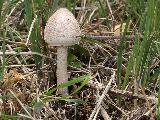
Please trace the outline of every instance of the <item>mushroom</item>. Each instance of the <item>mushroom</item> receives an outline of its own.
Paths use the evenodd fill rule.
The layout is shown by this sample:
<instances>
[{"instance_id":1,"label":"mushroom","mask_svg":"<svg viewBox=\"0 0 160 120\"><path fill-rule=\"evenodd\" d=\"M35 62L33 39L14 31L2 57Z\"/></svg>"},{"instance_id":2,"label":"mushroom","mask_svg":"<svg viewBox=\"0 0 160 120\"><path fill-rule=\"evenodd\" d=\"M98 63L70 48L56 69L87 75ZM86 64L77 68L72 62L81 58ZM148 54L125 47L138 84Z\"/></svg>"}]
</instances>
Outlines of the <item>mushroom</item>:
<instances>
[{"instance_id":1,"label":"mushroom","mask_svg":"<svg viewBox=\"0 0 160 120\"><path fill-rule=\"evenodd\" d=\"M51 16L47 22L44 32L44 38L50 47L52 47L56 46L57 48L57 72L56 70L57 78L57 85L59 85L68 81L67 66L67 52L68 46L70 46L76 44L80 41L80 37L81 33L79 25L77 21L73 15L68 9L64 8L60 8ZM61 94L64 95L68 94L68 88L62 88L58 90L57 89L57 94Z\"/></svg>"}]
</instances>

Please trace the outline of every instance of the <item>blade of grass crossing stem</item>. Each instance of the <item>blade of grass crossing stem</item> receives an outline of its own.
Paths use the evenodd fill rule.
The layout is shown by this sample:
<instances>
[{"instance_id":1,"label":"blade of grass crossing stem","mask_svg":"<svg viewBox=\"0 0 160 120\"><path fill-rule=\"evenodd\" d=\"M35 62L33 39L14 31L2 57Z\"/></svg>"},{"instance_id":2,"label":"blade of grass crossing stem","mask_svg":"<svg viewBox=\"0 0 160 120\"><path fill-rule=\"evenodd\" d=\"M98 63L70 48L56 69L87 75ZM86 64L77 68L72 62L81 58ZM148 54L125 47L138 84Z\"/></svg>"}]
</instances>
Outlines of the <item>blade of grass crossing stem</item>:
<instances>
[{"instance_id":1,"label":"blade of grass crossing stem","mask_svg":"<svg viewBox=\"0 0 160 120\"><path fill-rule=\"evenodd\" d=\"M31 43L31 47L32 51L40 53L41 52L40 45L40 30L38 29L40 25L38 24L39 22L37 24L38 19L38 17L35 24L36 27L34 28L33 26L31 33L30 37ZM35 4L31 1L33 0L24 0L25 12L25 17L27 24L28 31L30 29L32 22L35 16L36 11ZM34 55L35 64L36 64L38 68L41 66L41 57L36 55Z\"/></svg>"},{"instance_id":2,"label":"blade of grass crossing stem","mask_svg":"<svg viewBox=\"0 0 160 120\"><path fill-rule=\"evenodd\" d=\"M52 95L52 93L58 89L63 88L65 88L80 82L86 81L84 82L87 83L85 82L91 79L92 79L91 75L84 75L82 76L81 76L77 78L75 78L71 80L66 83L64 83L55 88L52 89L44 93L47 95Z\"/></svg>"},{"instance_id":3,"label":"blade of grass crossing stem","mask_svg":"<svg viewBox=\"0 0 160 120\"><path fill-rule=\"evenodd\" d=\"M84 104L86 102L80 99L68 99L62 98L59 100L64 100L68 102L80 104Z\"/></svg>"},{"instance_id":4,"label":"blade of grass crossing stem","mask_svg":"<svg viewBox=\"0 0 160 120\"><path fill-rule=\"evenodd\" d=\"M75 78L71 80L66 83L64 83L58 86L56 89L65 88L75 84L79 82L85 81L86 80L90 80L92 78L91 75L84 75L82 76L81 76L77 78Z\"/></svg>"},{"instance_id":5,"label":"blade of grass crossing stem","mask_svg":"<svg viewBox=\"0 0 160 120\"><path fill-rule=\"evenodd\" d=\"M117 66L117 70L118 68L117 72L118 86L119 90L121 86L121 81L122 67L123 57L122 59L122 54L125 47L125 35L126 35L129 22L129 19L128 19L125 27L124 32L121 39L120 40L120 44L118 48L118 53Z\"/></svg>"}]
</instances>

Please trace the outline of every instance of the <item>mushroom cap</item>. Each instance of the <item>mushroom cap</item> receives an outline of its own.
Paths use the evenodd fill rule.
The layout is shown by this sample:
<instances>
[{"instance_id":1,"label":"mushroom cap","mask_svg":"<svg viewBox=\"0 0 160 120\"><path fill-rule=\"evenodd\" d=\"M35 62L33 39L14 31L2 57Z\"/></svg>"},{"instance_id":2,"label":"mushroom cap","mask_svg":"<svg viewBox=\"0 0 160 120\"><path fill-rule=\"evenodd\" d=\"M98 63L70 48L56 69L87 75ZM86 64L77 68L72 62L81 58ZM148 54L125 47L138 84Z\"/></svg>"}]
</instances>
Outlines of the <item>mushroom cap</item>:
<instances>
[{"instance_id":1,"label":"mushroom cap","mask_svg":"<svg viewBox=\"0 0 160 120\"><path fill-rule=\"evenodd\" d=\"M74 16L68 9L64 8L60 8L50 17L46 25L44 32L44 38L48 45L52 47L53 46L70 46L76 44L80 41L80 37L79 37L81 34L80 28L78 23Z\"/></svg>"}]
</instances>

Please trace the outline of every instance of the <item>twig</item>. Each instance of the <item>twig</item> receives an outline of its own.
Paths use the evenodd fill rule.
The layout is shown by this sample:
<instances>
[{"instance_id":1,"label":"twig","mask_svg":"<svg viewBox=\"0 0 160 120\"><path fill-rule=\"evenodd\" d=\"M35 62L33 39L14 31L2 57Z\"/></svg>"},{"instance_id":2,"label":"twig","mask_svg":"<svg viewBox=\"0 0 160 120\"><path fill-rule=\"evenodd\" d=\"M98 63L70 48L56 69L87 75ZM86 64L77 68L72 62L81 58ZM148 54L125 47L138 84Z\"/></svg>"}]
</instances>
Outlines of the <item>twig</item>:
<instances>
[{"instance_id":1,"label":"twig","mask_svg":"<svg viewBox=\"0 0 160 120\"><path fill-rule=\"evenodd\" d=\"M109 88L108 94L111 95L115 95L125 97L134 99L138 99L146 101L146 97L148 100L151 100L153 104L154 103L157 104L158 102L158 98L146 95L145 96L142 94L135 94L132 92L123 90L115 89L111 88L110 90ZM101 90L104 89L104 85L100 83L92 81L89 81L88 84L88 86L92 87L93 89L97 89Z\"/></svg>"},{"instance_id":2,"label":"twig","mask_svg":"<svg viewBox=\"0 0 160 120\"><path fill-rule=\"evenodd\" d=\"M27 37L27 40L25 44L27 46L29 42L29 39L33 29L34 29L34 25L36 21L37 17L37 15L35 15L35 17L32 22L30 28L29 33Z\"/></svg>"},{"instance_id":3,"label":"twig","mask_svg":"<svg viewBox=\"0 0 160 120\"><path fill-rule=\"evenodd\" d=\"M96 44L99 48L105 50L103 51L107 52L111 57L112 55L108 50L104 49L101 45L97 44Z\"/></svg>"},{"instance_id":4,"label":"twig","mask_svg":"<svg viewBox=\"0 0 160 120\"><path fill-rule=\"evenodd\" d=\"M10 92L16 99L21 106L28 115L30 118L30 119L35 120L27 110L23 104L13 92L14 91L9 90Z\"/></svg>"},{"instance_id":5,"label":"twig","mask_svg":"<svg viewBox=\"0 0 160 120\"><path fill-rule=\"evenodd\" d=\"M47 56L39 53L30 51L26 52L21 52L9 51L10 52L6 51L5 54L6 55L37 55L51 59L54 59L52 58ZM0 56L3 56L3 52L0 52Z\"/></svg>"},{"instance_id":6,"label":"twig","mask_svg":"<svg viewBox=\"0 0 160 120\"><path fill-rule=\"evenodd\" d=\"M11 65L5 66L5 68L9 68L18 67L35 67L37 65L33 64L26 65L20 64L21 65L17 64L18 65L14 64L16 65ZM3 66L0 66L1 69Z\"/></svg>"},{"instance_id":7,"label":"twig","mask_svg":"<svg viewBox=\"0 0 160 120\"><path fill-rule=\"evenodd\" d=\"M89 70L82 67L81 68L77 68L73 66L69 65L68 66L73 69L78 70L84 73L88 73L87 74L91 72Z\"/></svg>"},{"instance_id":8,"label":"twig","mask_svg":"<svg viewBox=\"0 0 160 120\"><path fill-rule=\"evenodd\" d=\"M127 114L124 109L117 106L115 102L111 99L109 95L107 93L106 97L108 98L107 103L111 104L113 106L119 111L126 116L127 116L128 112ZM101 104L104 106L105 103Z\"/></svg>"},{"instance_id":9,"label":"twig","mask_svg":"<svg viewBox=\"0 0 160 120\"><path fill-rule=\"evenodd\" d=\"M93 56L93 53L91 53L88 47L88 44L86 42L86 47L88 51L88 53L89 53L91 58L93 61L96 66L97 64L97 63Z\"/></svg>"},{"instance_id":10,"label":"twig","mask_svg":"<svg viewBox=\"0 0 160 120\"><path fill-rule=\"evenodd\" d=\"M51 114L53 115L55 120L59 120L56 115L55 111L54 111L45 104L43 102L41 99L39 99L41 103L45 106L47 111L51 113L48 113L48 115Z\"/></svg>"},{"instance_id":11,"label":"twig","mask_svg":"<svg viewBox=\"0 0 160 120\"><path fill-rule=\"evenodd\" d=\"M23 72L28 72L27 68L26 67L21 65L21 62L18 58L19 57L15 56L15 60L16 60L18 64L20 64L22 68ZM13 51L12 47L11 46L7 44L8 49L11 51Z\"/></svg>"},{"instance_id":12,"label":"twig","mask_svg":"<svg viewBox=\"0 0 160 120\"><path fill-rule=\"evenodd\" d=\"M9 20L8 19L12 14L15 10L24 0L19 0L21 1L17 2L11 10L7 17L6 16L5 22Z\"/></svg>"},{"instance_id":13,"label":"twig","mask_svg":"<svg viewBox=\"0 0 160 120\"><path fill-rule=\"evenodd\" d=\"M23 78L25 78L31 75L33 75L33 74L38 72L39 70L31 72L30 72L24 75ZM48 65L45 66L39 69L41 70L45 69L50 66Z\"/></svg>"},{"instance_id":14,"label":"twig","mask_svg":"<svg viewBox=\"0 0 160 120\"><path fill-rule=\"evenodd\" d=\"M113 75L112 75L110 80L106 87L105 88L105 89L102 94L99 98L98 102L95 107L91 114L89 119L87 120L93 120L94 117L95 119L95 115L101 104L104 98L106 93L108 92L111 87L112 80L113 82L115 78L115 71L113 71Z\"/></svg>"},{"instance_id":15,"label":"twig","mask_svg":"<svg viewBox=\"0 0 160 120\"><path fill-rule=\"evenodd\" d=\"M104 36L102 35L103 36L98 35L100 36L96 35L97 36L93 35L87 35L86 33L85 37L98 40L102 40L115 39L121 39L123 37L121 36ZM125 36L125 39L130 40L132 40L136 37L133 35L129 36Z\"/></svg>"},{"instance_id":16,"label":"twig","mask_svg":"<svg viewBox=\"0 0 160 120\"><path fill-rule=\"evenodd\" d=\"M91 11L93 9L90 7L75 7L76 12L77 11L84 10Z\"/></svg>"},{"instance_id":17,"label":"twig","mask_svg":"<svg viewBox=\"0 0 160 120\"><path fill-rule=\"evenodd\" d=\"M18 114L20 113L16 114L19 115L19 116L24 118L33 119L31 117L23 114Z\"/></svg>"},{"instance_id":18,"label":"twig","mask_svg":"<svg viewBox=\"0 0 160 120\"><path fill-rule=\"evenodd\" d=\"M152 111L157 107L157 105L155 105L149 110L144 114L145 116L149 116L149 114L151 114ZM153 113L152 114L153 114Z\"/></svg>"},{"instance_id":19,"label":"twig","mask_svg":"<svg viewBox=\"0 0 160 120\"><path fill-rule=\"evenodd\" d=\"M111 119L108 114L102 106L101 108L101 115L103 116L104 120L111 120Z\"/></svg>"},{"instance_id":20,"label":"twig","mask_svg":"<svg viewBox=\"0 0 160 120\"><path fill-rule=\"evenodd\" d=\"M5 40L6 43L14 44L25 45L25 43L23 42L18 42L7 40L10 38L6 39ZM1 39L4 39L0 37L0 39L0 43L4 41L2 40ZM29 45L30 45L30 44L29 43Z\"/></svg>"},{"instance_id":21,"label":"twig","mask_svg":"<svg viewBox=\"0 0 160 120\"><path fill-rule=\"evenodd\" d=\"M153 103L157 103L158 102L158 98L153 97L146 95L145 96L142 94L135 94L132 92L123 90L113 89L111 88L108 93L108 94L112 94L113 96L113 94L125 97L136 99L140 99L146 101L146 97L149 101L150 99Z\"/></svg>"},{"instance_id":22,"label":"twig","mask_svg":"<svg viewBox=\"0 0 160 120\"><path fill-rule=\"evenodd\" d=\"M145 92L142 86L140 84L141 91L142 89L142 94L145 96L146 100L146 104L149 110L151 115L151 119L154 119L154 116L151 109L151 105L149 101L146 96Z\"/></svg>"}]
</instances>

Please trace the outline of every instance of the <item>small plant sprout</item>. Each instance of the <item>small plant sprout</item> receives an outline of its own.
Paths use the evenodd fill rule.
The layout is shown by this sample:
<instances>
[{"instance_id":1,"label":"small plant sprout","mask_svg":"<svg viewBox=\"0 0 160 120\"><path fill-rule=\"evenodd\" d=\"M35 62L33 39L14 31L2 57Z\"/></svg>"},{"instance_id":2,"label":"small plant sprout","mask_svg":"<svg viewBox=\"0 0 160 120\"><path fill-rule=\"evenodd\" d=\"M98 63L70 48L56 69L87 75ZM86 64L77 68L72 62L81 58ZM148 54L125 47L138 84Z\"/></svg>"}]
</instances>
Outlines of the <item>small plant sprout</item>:
<instances>
[{"instance_id":1,"label":"small plant sprout","mask_svg":"<svg viewBox=\"0 0 160 120\"><path fill-rule=\"evenodd\" d=\"M44 38L50 47L52 47L56 46L57 48L57 72L56 70L57 78L57 85L59 85L68 81L67 66L67 52L68 46L70 46L76 44L80 41L80 37L81 33L79 25L77 21L73 15L68 9L64 8L60 8L50 17L46 25L44 32ZM62 88L57 91L57 94L61 94L64 95L68 94L68 88Z\"/></svg>"}]
</instances>

